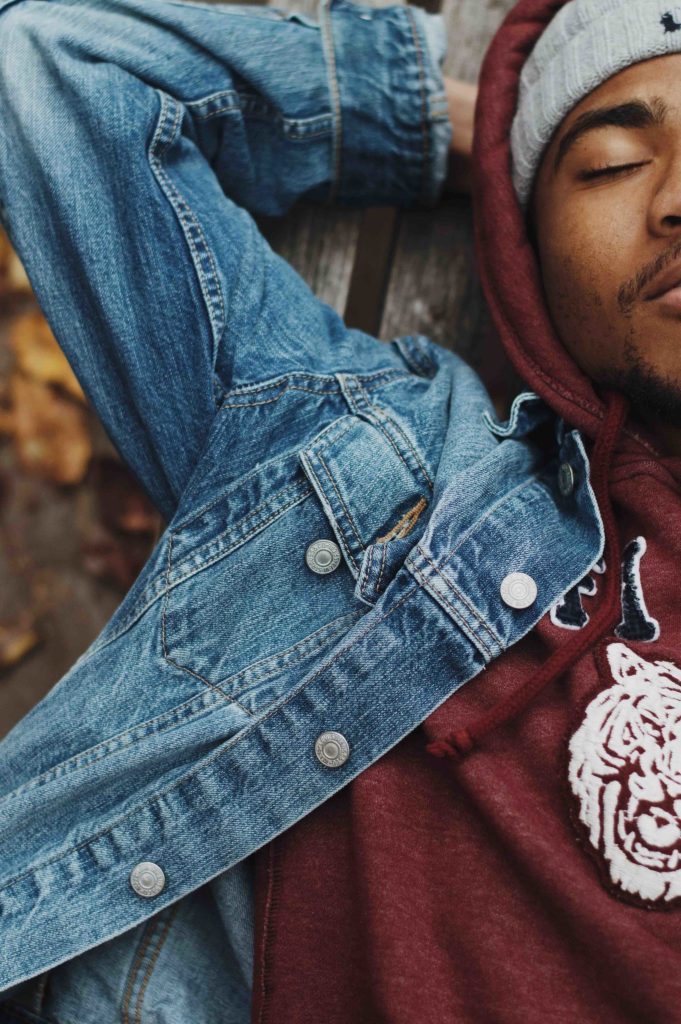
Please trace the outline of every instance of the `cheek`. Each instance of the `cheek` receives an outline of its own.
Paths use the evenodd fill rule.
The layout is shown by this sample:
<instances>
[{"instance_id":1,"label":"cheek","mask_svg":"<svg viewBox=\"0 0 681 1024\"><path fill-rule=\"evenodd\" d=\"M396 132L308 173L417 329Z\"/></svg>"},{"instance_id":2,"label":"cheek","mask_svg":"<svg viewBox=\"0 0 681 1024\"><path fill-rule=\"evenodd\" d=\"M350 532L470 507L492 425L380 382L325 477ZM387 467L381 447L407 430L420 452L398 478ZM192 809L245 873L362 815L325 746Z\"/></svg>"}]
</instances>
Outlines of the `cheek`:
<instances>
[{"instance_id":1,"label":"cheek","mask_svg":"<svg viewBox=\"0 0 681 1024\"><path fill-rule=\"evenodd\" d=\"M575 356L585 370L596 366L611 347L613 337L622 333L623 319L617 305L617 293L622 283L630 277L632 268L624 266L624 255L630 244L610 225L609 231L602 218L573 217L549 218L543 225L543 236L539 244L542 277L548 308L557 332L566 348ZM588 351L583 350L585 337L589 339Z\"/></svg>"}]
</instances>

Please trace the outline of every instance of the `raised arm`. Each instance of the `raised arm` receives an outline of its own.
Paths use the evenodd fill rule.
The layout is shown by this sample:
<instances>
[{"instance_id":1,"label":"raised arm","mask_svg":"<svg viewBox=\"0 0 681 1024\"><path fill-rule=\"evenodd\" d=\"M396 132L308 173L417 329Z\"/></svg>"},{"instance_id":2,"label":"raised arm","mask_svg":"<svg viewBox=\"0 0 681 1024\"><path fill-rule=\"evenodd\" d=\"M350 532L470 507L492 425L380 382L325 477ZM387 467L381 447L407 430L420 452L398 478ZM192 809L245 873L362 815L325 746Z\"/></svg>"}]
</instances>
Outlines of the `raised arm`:
<instances>
[{"instance_id":1,"label":"raised arm","mask_svg":"<svg viewBox=\"0 0 681 1024\"><path fill-rule=\"evenodd\" d=\"M352 205L433 203L445 177L451 126L440 64L445 51L442 19L403 5L374 9L346 0L320 0L317 19L251 4L211 5L155 0L0 0L0 215L56 337L111 438L166 518L170 517L194 467L222 398L236 384L263 380L292 369L327 371L343 367L360 342L330 307L316 299L302 279L272 251L258 231L250 212L282 214L299 198Z\"/></svg>"}]
</instances>

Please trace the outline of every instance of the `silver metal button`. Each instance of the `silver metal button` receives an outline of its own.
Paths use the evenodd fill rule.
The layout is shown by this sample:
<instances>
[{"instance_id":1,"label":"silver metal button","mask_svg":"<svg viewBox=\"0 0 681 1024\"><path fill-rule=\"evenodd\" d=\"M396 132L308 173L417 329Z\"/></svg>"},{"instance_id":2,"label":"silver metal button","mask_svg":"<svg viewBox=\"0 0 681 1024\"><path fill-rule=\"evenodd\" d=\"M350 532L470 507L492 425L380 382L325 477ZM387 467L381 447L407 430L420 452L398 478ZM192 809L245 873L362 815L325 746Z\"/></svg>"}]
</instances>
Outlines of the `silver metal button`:
<instances>
[{"instance_id":1,"label":"silver metal button","mask_svg":"<svg viewBox=\"0 0 681 1024\"><path fill-rule=\"evenodd\" d=\"M341 555L339 547L334 541L325 539L313 541L308 547L305 554L305 559L308 566L313 572L320 574L330 573L337 568L341 560Z\"/></svg>"},{"instance_id":2,"label":"silver metal button","mask_svg":"<svg viewBox=\"0 0 681 1024\"><path fill-rule=\"evenodd\" d=\"M575 485L575 474L573 468L570 463L564 462L559 466L558 481L559 492L565 497L571 494Z\"/></svg>"},{"instance_id":3,"label":"silver metal button","mask_svg":"<svg viewBox=\"0 0 681 1024\"><path fill-rule=\"evenodd\" d=\"M536 598L537 594L536 584L532 577L522 572L512 572L503 579L500 588L501 596L504 602L509 606L516 609L523 609L532 605Z\"/></svg>"},{"instance_id":4,"label":"silver metal button","mask_svg":"<svg viewBox=\"0 0 681 1024\"><path fill-rule=\"evenodd\" d=\"M321 763L328 767L338 767L347 761L350 752L348 743L346 739L341 733L334 731L328 731L321 734L317 739L315 745L315 752L317 757Z\"/></svg>"},{"instance_id":5,"label":"silver metal button","mask_svg":"<svg viewBox=\"0 0 681 1024\"><path fill-rule=\"evenodd\" d=\"M153 897L162 891L165 885L165 875L160 866L153 862L146 861L138 863L130 874L130 883L135 892L139 895L145 897Z\"/></svg>"}]
</instances>

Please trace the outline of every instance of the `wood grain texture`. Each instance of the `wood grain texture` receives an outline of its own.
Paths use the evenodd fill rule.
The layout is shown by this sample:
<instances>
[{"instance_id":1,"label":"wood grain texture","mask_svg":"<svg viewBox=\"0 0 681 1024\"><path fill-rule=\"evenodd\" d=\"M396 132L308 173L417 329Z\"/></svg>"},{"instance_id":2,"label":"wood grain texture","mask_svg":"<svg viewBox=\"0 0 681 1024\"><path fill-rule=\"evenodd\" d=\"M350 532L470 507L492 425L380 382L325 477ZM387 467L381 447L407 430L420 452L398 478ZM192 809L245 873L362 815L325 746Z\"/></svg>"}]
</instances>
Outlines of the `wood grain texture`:
<instances>
[{"instance_id":1,"label":"wood grain texture","mask_svg":"<svg viewBox=\"0 0 681 1024\"><path fill-rule=\"evenodd\" d=\"M517 379L506 360L493 330L478 276L474 248L471 200L466 196L445 196L434 211L400 210L398 234L379 337L386 340L398 334L422 333L462 355L482 376L500 408L506 404L510 393L516 391ZM448 49L444 67L446 75L476 83L484 54L494 33L516 0L445 0L442 11L447 27Z\"/></svg>"}]
</instances>

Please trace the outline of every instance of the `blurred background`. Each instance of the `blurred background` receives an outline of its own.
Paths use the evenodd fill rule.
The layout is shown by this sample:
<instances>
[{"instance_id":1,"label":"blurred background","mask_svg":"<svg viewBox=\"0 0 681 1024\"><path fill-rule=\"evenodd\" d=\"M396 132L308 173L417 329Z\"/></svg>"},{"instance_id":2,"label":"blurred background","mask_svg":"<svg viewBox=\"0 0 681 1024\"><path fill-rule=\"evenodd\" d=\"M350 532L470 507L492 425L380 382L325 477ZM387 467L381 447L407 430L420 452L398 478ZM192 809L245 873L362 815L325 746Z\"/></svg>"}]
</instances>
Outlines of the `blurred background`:
<instances>
[{"instance_id":1,"label":"blurred background","mask_svg":"<svg viewBox=\"0 0 681 1024\"><path fill-rule=\"evenodd\" d=\"M7 238L0 233L0 736L5 734L67 671L102 628L136 578L165 525L109 441L93 409L88 405L35 299L25 273ZM361 328L386 341L399 334L422 333L461 354L483 377L501 414L519 384L495 337L476 271L470 197L447 194L435 210L401 210L387 207L353 210L299 204L282 218L254 218L273 248L292 263L316 294L342 314L349 326ZM486 45L515 0L444 0L442 7L430 0L422 5L446 18L448 45L445 74L475 84ZM316 17L317 0L286 0L273 6Z\"/></svg>"},{"instance_id":2,"label":"blurred background","mask_svg":"<svg viewBox=\"0 0 681 1024\"><path fill-rule=\"evenodd\" d=\"M115 609L143 565L162 527L161 519L115 451L83 393L34 298L23 268L4 234L0 233L0 532L0 725L3 735L68 670Z\"/></svg>"}]
</instances>

